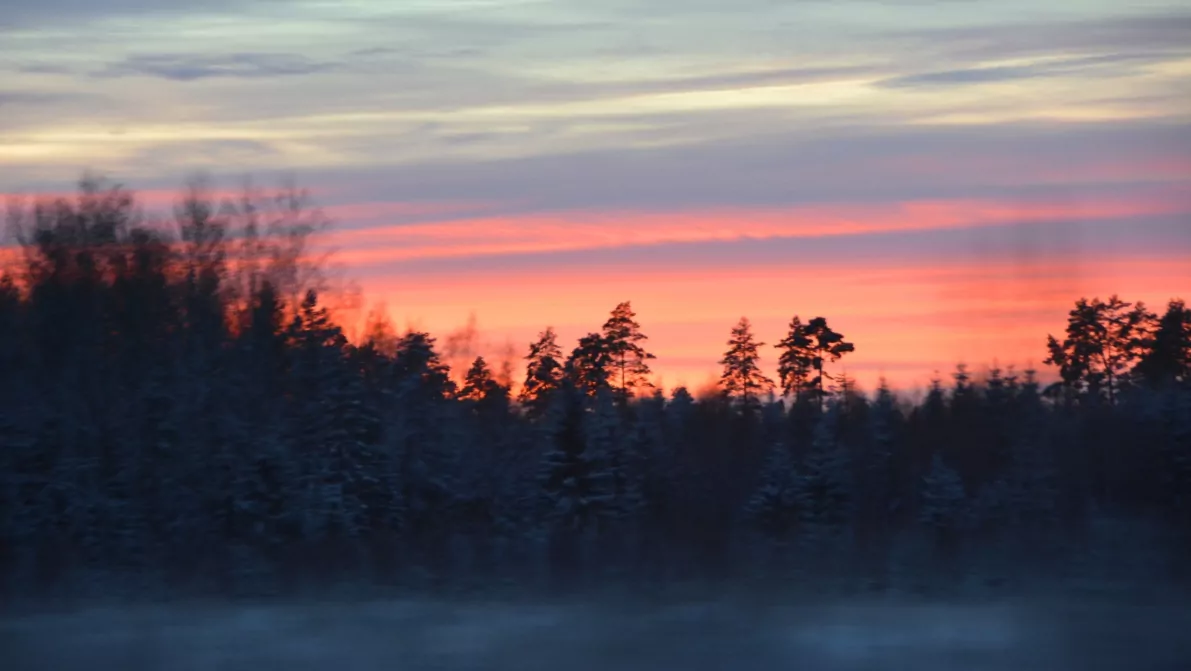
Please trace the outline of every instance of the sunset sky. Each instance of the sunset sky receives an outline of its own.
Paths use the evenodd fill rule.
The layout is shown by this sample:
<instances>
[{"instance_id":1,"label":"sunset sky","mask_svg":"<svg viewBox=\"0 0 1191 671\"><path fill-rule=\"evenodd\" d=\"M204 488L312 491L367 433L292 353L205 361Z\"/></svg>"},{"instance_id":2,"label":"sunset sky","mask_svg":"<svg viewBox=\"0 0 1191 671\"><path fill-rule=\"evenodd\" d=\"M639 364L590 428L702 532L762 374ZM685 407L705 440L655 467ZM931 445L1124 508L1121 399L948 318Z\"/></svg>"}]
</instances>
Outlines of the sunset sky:
<instances>
[{"instance_id":1,"label":"sunset sky","mask_svg":"<svg viewBox=\"0 0 1191 671\"><path fill-rule=\"evenodd\" d=\"M1041 365L1045 335L1062 331L1067 308L1078 297L1115 293L1159 307L1175 295L1191 299L1191 7L1181 2L897 0L880 2L767 0L8 0L0 10L0 193L62 192L89 169L151 195L177 187L199 170L230 187L249 174L260 184L285 176L308 188L337 226L322 242L370 304L383 303L398 326L413 325L444 337L474 316L484 351L494 357L510 342L519 356L542 328L553 324L567 345L600 325L618 301L631 300L654 353L660 383L700 386L716 374L730 329L742 315L751 318L761 341L778 342L791 315L823 316L858 347L844 367L870 389L880 374L902 387L918 386L962 361L978 372L987 363ZM766 347L764 363L772 374L777 352Z\"/></svg>"}]
</instances>

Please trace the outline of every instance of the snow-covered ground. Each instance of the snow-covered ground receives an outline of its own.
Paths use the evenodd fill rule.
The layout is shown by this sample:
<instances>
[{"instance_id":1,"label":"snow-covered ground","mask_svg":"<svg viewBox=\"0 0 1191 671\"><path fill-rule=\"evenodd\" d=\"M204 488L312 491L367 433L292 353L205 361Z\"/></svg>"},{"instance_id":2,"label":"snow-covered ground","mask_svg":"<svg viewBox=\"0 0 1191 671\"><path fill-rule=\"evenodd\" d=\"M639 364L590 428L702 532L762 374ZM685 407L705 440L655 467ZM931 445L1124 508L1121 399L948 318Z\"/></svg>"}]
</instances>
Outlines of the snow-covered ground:
<instances>
[{"instance_id":1,"label":"snow-covered ground","mask_svg":"<svg viewBox=\"0 0 1191 671\"><path fill-rule=\"evenodd\" d=\"M689 602L647 606L547 605L399 601L367 604L153 607L82 610L67 614L33 615L0 620L0 666L8 671L42 670L197 671L334 670L610 670L826 670L868 669L1057 671L1061 669L1159 671L1191 670L1191 622L1185 609L1136 605L1116 607L1070 603L1052 606L860 604L801 606L729 602Z\"/></svg>"}]
</instances>

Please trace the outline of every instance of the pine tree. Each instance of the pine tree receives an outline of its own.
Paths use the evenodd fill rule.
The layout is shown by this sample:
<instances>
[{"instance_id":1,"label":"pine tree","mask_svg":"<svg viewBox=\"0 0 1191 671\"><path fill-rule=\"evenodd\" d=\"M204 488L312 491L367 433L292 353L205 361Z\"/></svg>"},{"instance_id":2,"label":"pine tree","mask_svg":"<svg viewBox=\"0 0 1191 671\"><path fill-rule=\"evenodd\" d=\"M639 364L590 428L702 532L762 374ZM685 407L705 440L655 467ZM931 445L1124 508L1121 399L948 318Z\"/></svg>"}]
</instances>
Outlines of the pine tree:
<instances>
[{"instance_id":1,"label":"pine tree","mask_svg":"<svg viewBox=\"0 0 1191 671\"><path fill-rule=\"evenodd\" d=\"M455 384L450 378L449 368L442 360L435 348L436 339L424 332L410 331L397 341L393 368L398 384L409 390L414 390L431 398L440 399L452 395L455 391Z\"/></svg>"},{"instance_id":2,"label":"pine tree","mask_svg":"<svg viewBox=\"0 0 1191 671\"><path fill-rule=\"evenodd\" d=\"M497 384L484 358L480 356L475 359L465 376L464 384L459 391L458 398L466 401L477 402L489 396Z\"/></svg>"},{"instance_id":3,"label":"pine tree","mask_svg":"<svg viewBox=\"0 0 1191 671\"><path fill-rule=\"evenodd\" d=\"M466 374L464 385L459 392L459 399L470 405L472 409L490 429L496 429L490 423L497 421L508 413L509 405L509 389L497 380L482 357L477 357ZM498 442L499 436L489 433L488 440L492 442Z\"/></svg>"},{"instance_id":4,"label":"pine tree","mask_svg":"<svg viewBox=\"0 0 1191 671\"><path fill-rule=\"evenodd\" d=\"M1069 393L1086 395L1096 400L1104 392L1110 405L1116 402L1122 380L1142 354L1147 337L1147 328L1154 318L1141 303L1127 303L1114 294L1108 301L1080 299L1069 313L1065 339L1061 342L1052 336L1047 339L1048 356L1044 363L1058 366L1064 387Z\"/></svg>"},{"instance_id":5,"label":"pine tree","mask_svg":"<svg viewBox=\"0 0 1191 671\"><path fill-rule=\"evenodd\" d=\"M825 370L825 363L836 362L846 354L854 351L854 344L844 341L844 336L832 330L824 317L815 317L804 325L797 315L791 321L787 337L775 346L782 351L779 361L779 372L784 392L799 399L809 395L817 399L821 408L827 395L823 381L831 378Z\"/></svg>"},{"instance_id":6,"label":"pine tree","mask_svg":"<svg viewBox=\"0 0 1191 671\"><path fill-rule=\"evenodd\" d=\"M648 338L641 332L630 303L626 301L617 305L603 326L602 336L610 359L610 380L617 392L617 397L623 406L632 395L635 389L653 387L647 377L651 371L646 361L656 358L653 354L646 352L640 343Z\"/></svg>"},{"instance_id":7,"label":"pine tree","mask_svg":"<svg viewBox=\"0 0 1191 671\"><path fill-rule=\"evenodd\" d=\"M1141 357L1134 372L1153 386L1160 386L1171 383L1183 383L1191 381L1191 311L1182 300L1170 300L1166 311L1158 321L1157 326L1148 342L1148 350Z\"/></svg>"},{"instance_id":8,"label":"pine tree","mask_svg":"<svg viewBox=\"0 0 1191 671\"><path fill-rule=\"evenodd\" d=\"M528 362L525 381L520 392L518 399L531 418L540 418L549 406L552 394L559 389L563 376L562 352L557 343L557 337L552 328L548 327L530 347L529 354L525 357Z\"/></svg>"},{"instance_id":9,"label":"pine tree","mask_svg":"<svg viewBox=\"0 0 1191 671\"><path fill-rule=\"evenodd\" d=\"M795 315L791 320L787 337L775 346L782 352L779 358L779 380L784 394L800 400L810 390L818 385L813 376L814 367L813 340L799 316Z\"/></svg>"},{"instance_id":10,"label":"pine tree","mask_svg":"<svg viewBox=\"0 0 1191 671\"><path fill-rule=\"evenodd\" d=\"M589 397L595 397L603 390L611 389L609 372L613 362L608 342L600 334L590 333L579 340L578 346L573 350L565 365L565 370L573 385Z\"/></svg>"},{"instance_id":11,"label":"pine tree","mask_svg":"<svg viewBox=\"0 0 1191 671\"><path fill-rule=\"evenodd\" d=\"M751 415L760 409L762 395L769 393L773 390L773 382L763 375L758 367L759 349L764 343L754 341L749 320L743 316L731 332L731 337L728 343L729 349L719 363L725 367L720 379L720 386L723 394L738 405L747 415Z\"/></svg>"}]
</instances>

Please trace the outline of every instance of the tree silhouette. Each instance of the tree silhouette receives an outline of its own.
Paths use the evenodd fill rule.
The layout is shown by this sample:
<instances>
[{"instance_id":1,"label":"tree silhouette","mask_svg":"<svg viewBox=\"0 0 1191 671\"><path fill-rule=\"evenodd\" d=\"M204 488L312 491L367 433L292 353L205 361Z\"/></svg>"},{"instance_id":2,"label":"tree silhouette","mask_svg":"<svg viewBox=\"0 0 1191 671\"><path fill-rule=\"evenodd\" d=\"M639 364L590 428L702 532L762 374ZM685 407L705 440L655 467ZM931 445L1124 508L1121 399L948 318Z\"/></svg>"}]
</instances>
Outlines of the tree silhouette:
<instances>
[{"instance_id":1,"label":"tree silhouette","mask_svg":"<svg viewBox=\"0 0 1191 671\"><path fill-rule=\"evenodd\" d=\"M725 396L739 405L747 415L759 409L761 395L773 392L774 383L762 374L758 366L759 356L759 349L764 343L754 341L749 320L743 316L732 330L728 344L729 348L719 363L724 367L720 380L720 387Z\"/></svg>"},{"instance_id":2,"label":"tree silhouette","mask_svg":"<svg viewBox=\"0 0 1191 671\"><path fill-rule=\"evenodd\" d=\"M478 401L486 397L493 392L493 388L498 386L484 358L481 356L476 358L466 373L464 384L460 389L458 395L461 400L472 401Z\"/></svg>"},{"instance_id":3,"label":"tree silhouette","mask_svg":"<svg viewBox=\"0 0 1191 671\"><path fill-rule=\"evenodd\" d=\"M499 382L494 376L483 357L477 357L465 375L464 384L460 390L458 396L460 400L473 404L477 412L487 416L498 416L508 411L509 402L509 389Z\"/></svg>"},{"instance_id":4,"label":"tree silhouette","mask_svg":"<svg viewBox=\"0 0 1191 671\"><path fill-rule=\"evenodd\" d=\"M1191 311L1182 300L1170 300L1165 313L1159 318L1147 351L1142 354L1135 371L1144 379L1155 386L1170 383L1182 383L1191 380Z\"/></svg>"},{"instance_id":5,"label":"tree silhouette","mask_svg":"<svg viewBox=\"0 0 1191 671\"><path fill-rule=\"evenodd\" d=\"M426 332L412 331L399 339L394 363L394 372L399 382L408 388L419 390L437 399L454 393L456 384L450 379L449 369L442 361L434 346L436 340Z\"/></svg>"},{"instance_id":6,"label":"tree silhouette","mask_svg":"<svg viewBox=\"0 0 1191 671\"><path fill-rule=\"evenodd\" d=\"M183 194L172 227L147 225L130 193L91 181L76 198L43 201L14 214L23 251L0 270L0 598L66 595L84 581L99 593L126 594L191 584L252 597L331 582L435 585L503 579L537 581L539 572L586 580L615 572L658 579L780 571L819 581L839 571L852 583L904 588L898 556L932 539L946 562L931 567L930 581L951 568L991 578L1122 580L1121 562L1144 559L1156 579L1191 579L1191 388L1187 383L1189 311L1173 299L1160 320L1118 298L1077 302L1064 340L1049 343L1073 404L1040 393L1036 372L991 369L985 378L960 365L947 389L937 374L924 398L912 404L882 384L871 397L826 367L852 349L823 322L792 320L779 363L784 391L821 404L764 403L772 385L759 370L759 347L746 318L733 328L718 395L696 399L684 388L639 395L649 358L628 301L618 306L602 331L582 337L566 362L552 328L530 345L519 412L509 412L508 385L474 354L458 392L429 332L396 333L379 315L357 342L347 337L330 308L336 289L301 252L312 221L286 197L216 205L197 188ZM807 553L766 553L796 538ZM1118 537L1130 527L1155 530L1148 540Z\"/></svg>"},{"instance_id":7,"label":"tree silhouette","mask_svg":"<svg viewBox=\"0 0 1191 671\"><path fill-rule=\"evenodd\" d=\"M787 337L774 346L783 351L779 358L779 373L784 393L800 400L806 396L812 396L816 398L821 409L827 395L824 385L824 379L831 379L825 369L825 363L838 361L844 355L854 351L854 344L844 341L844 336L832 330L824 317L813 318L804 325L798 316L794 316L790 323Z\"/></svg>"},{"instance_id":8,"label":"tree silhouette","mask_svg":"<svg viewBox=\"0 0 1191 671\"><path fill-rule=\"evenodd\" d=\"M653 387L647 378L651 371L646 361L657 358L652 354L647 352L639 343L648 338L640 330L640 326L634 319L636 314L632 311L630 302L626 301L617 305L603 326L602 336L609 355L614 373L611 380L617 392L617 396L622 405L626 404L635 389Z\"/></svg>"},{"instance_id":9,"label":"tree silhouette","mask_svg":"<svg viewBox=\"0 0 1191 671\"><path fill-rule=\"evenodd\" d=\"M517 399L533 418L542 416L549 404L551 395L558 389L564 374L562 352L557 342L557 336L552 328L548 327L539 336L538 340L530 345L530 351L526 357L527 365L525 381Z\"/></svg>"},{"instance_id":10,"label":"tree silhouette","mask_svg":"<svg viewBox=\"0 0 1191 671\"><path fill-rule=\"evenodd\" d=\"M816 386L812 376L814 370L813 341L801 319L796 315L791 320L787 337L775 346L782 351L779 360L779 378L784 394L800 400L806 392Z\"/></svg>"},{"instance_id":11,"label":"tree silhouette","mask_svg":"<svg viewBox=\"0 0 1191 671\"><path fill-rule=\"evenodd\" d=\"M590 333L580 339L577 346L565 363L565 370L575 387L588 396L594 397L602 390L611 389L610 372L614 362L608 341L599 333Z\"/></svg>"},{"instance_id":12,"label":"tree silhouette","mask_svg":"<svg viewBox=\"0 0 1191 671\"><path fill-rule=\"evenodd\" d=\"M1080 299L1069 313L1066 336L1062 342L1050 335L1047 340L1048 356L1044 362L1059 367L1062 383L1070 392L1085 393L1096 399L1105 391L1109 404L1115 404L1122 379L1141 356L1147 335L1146 329L1153 316L1145 310L1144 305L1125 302L1113 294L1106 303L1097 298L1090 300Z\"/></svg>"}]
</instances>

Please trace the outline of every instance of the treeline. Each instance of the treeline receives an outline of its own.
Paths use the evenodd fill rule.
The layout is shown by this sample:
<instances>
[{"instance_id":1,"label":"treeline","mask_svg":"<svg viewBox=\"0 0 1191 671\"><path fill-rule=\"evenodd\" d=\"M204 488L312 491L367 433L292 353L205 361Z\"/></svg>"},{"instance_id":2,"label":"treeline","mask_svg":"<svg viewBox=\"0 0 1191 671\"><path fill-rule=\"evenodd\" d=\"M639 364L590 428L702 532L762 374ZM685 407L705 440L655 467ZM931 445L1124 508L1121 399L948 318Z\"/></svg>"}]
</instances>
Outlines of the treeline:
<instances>
[{"instance_id":1,"label":"treeline","mask_svg":"<svg viewBox=\"0 0 1191 671\"><path fill-rule=\"evenodd\" d=\"M1117 298L1076 302L1063 337L1047 341L1062 381L1042 389L1031 371L992 370L978 382L960 365L948 383L937 379L920 404L909 404L884 386L868 396L830 368L855 348L821 317L791 320L787 337L770 347L756 341L745 318L730 331L719 395L697 399L681 387L667 397L651 386L647 340L628 301L616 306L601 327L566 351L549 327L527 349L525 376L516 393L478 357L457 385L427 332L396 333L381 322L351 343L320 301L318 275L304 244L322 222L293 192L218 205L195 190L182 199L171 226L146 224L126 191L87 183L76 200L45 201L10 213L22 246L0 281L0 560L7 595L113 589L280 592L297 586L346 580L376 585L491 584L498 580L571 584L610 579L658 582L768 576L861 589L991 588L1032 578L1109 582L1132 575L1185 580L1191 546L1191 310L1173 300L1160 317ZM779 360L779 380L768 380L757 365L766 348Z\"/></svg>"}]
</instances>

